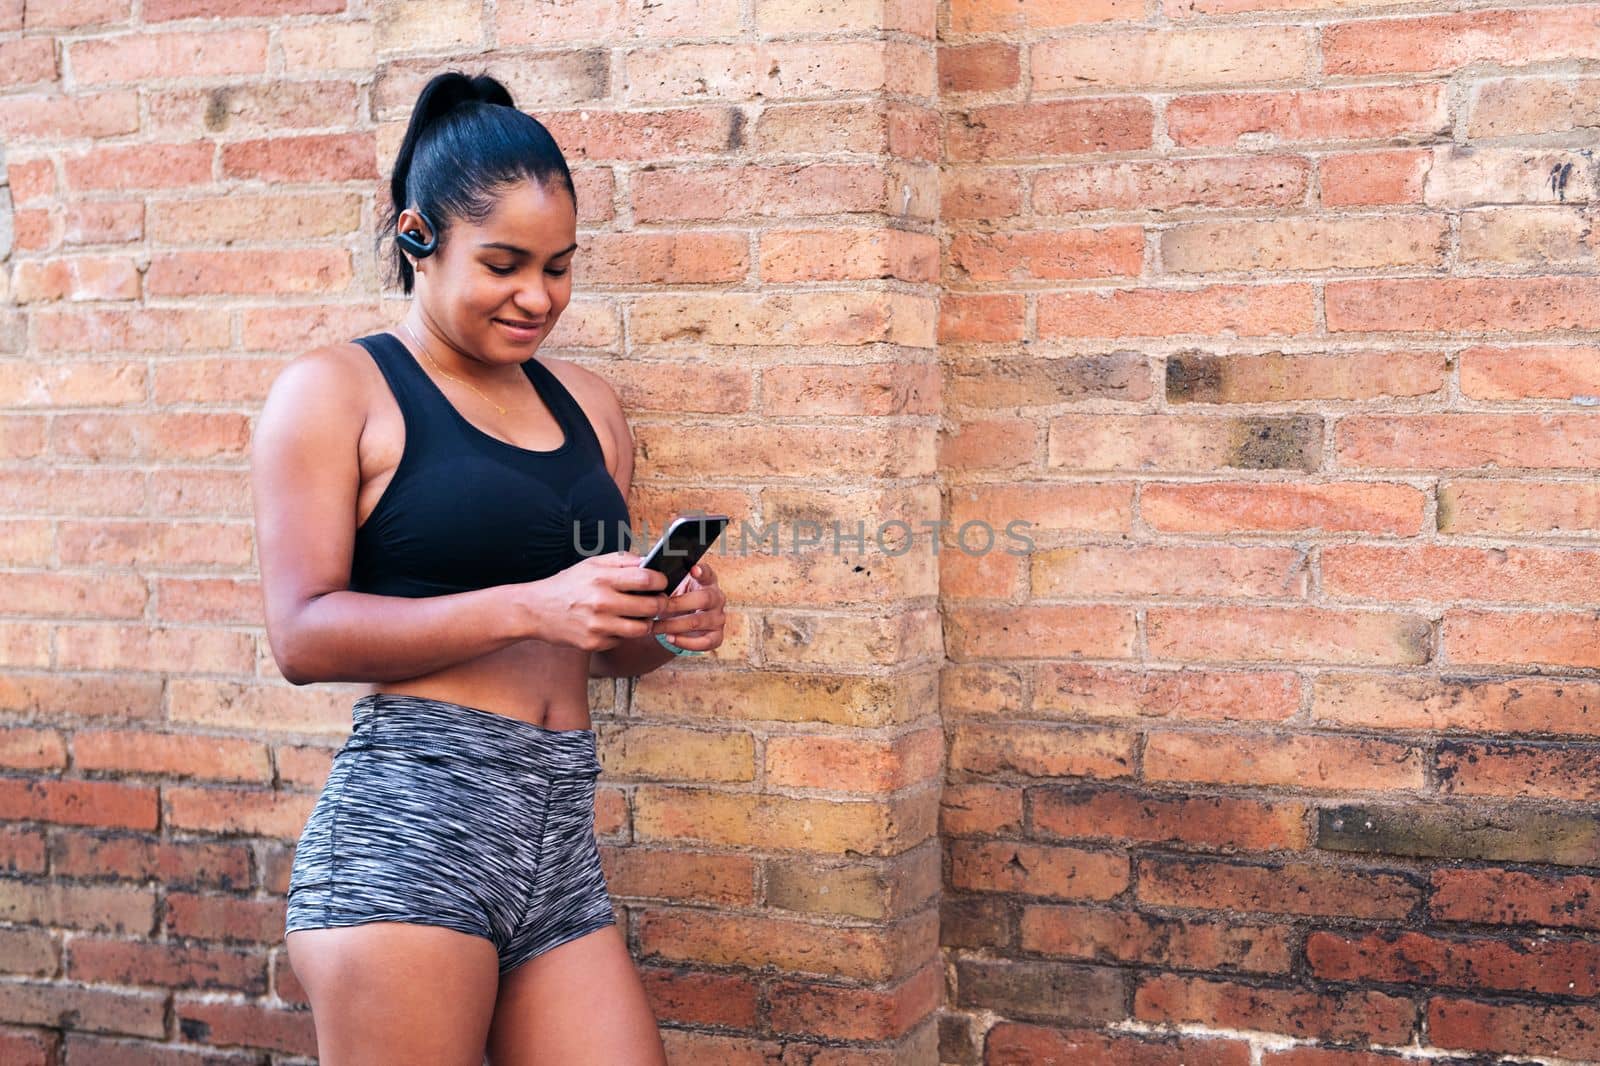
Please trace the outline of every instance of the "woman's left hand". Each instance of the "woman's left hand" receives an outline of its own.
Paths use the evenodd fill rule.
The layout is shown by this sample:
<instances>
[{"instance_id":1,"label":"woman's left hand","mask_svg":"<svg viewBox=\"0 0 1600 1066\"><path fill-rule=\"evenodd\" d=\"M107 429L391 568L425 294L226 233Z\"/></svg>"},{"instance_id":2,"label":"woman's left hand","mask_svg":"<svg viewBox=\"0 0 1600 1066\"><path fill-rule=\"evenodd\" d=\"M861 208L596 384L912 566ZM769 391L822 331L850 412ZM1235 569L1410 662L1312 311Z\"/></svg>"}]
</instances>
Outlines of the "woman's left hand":
<instances>
[{"instance_id":1,"label":"woman's left hand","mask_svg":"<svg viewBox=\"0 0 1600 1066\"><path fill-rule=\"evenodd\" d=\"M666 611L655 624L654 633L666 634L669 642L690 651L709 651L721 645L724 637L725 616L724 612L725 596L718 584L714 570L703 559L694 565L681 584L679 593L669 597Z\"/></svg>"}]
</instances>

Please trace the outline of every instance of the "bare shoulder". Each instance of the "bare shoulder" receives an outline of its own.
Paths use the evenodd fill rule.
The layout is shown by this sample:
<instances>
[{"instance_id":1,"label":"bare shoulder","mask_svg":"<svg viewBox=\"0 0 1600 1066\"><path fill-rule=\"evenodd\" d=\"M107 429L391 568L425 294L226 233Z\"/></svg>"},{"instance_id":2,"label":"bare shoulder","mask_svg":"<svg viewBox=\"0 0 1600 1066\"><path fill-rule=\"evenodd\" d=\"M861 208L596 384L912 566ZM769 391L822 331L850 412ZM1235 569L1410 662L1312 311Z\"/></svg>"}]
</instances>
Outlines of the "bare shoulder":
<instances>
[{"instance_id":1,"label":"bare shoulder","mask_svg":"<svg viewBox=\"0 0 1600 1066\"><path fill-rule=\"evenodd\" d=\"M285 432L299 437L314 435L321 438L358 436L365 422L377 369L364 349L352 341L332 343L308 350L286 362L275 375L262 407L256 435L282 444Z\"/></svg>"},{"instance_id":2,"label":"bare shoulder","mask_svg":"<svg viewBox=\"0 0 1600 1066\"><path fill-rule=\"evenodd\" d=\"M341 390L341 395L349 396L353 392L359 395L359 387L370 380L369 375L377 369L366 351L352 340L327 344L306 351L290 359L279 371L274 381L274 389L280 382L290 389L298 390L313 386L348 385L350 389Z\"/></svg>"}]
</instances>

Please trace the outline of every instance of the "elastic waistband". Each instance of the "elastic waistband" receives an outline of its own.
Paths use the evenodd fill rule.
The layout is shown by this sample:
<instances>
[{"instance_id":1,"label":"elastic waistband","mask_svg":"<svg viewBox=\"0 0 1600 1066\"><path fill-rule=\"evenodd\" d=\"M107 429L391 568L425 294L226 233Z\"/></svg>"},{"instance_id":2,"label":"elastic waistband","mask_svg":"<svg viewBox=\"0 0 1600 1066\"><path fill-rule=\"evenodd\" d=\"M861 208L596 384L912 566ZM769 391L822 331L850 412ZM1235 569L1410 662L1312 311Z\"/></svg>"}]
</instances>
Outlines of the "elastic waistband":
<instances>
[{"instance_id":1,"label":"elastic waistband","mask_svg":"<svg viewBox=\"0 0 1600 1066\"><path fill-rule=\"evenodd\" d=\"M594 729L552 730L514 717L451 702L408 694L372 693L358 698L353 705L353 728L345 749L390 748L426 755L451 756L554 776L597 774L601 770Z\"/></svg>"}]
</instances>

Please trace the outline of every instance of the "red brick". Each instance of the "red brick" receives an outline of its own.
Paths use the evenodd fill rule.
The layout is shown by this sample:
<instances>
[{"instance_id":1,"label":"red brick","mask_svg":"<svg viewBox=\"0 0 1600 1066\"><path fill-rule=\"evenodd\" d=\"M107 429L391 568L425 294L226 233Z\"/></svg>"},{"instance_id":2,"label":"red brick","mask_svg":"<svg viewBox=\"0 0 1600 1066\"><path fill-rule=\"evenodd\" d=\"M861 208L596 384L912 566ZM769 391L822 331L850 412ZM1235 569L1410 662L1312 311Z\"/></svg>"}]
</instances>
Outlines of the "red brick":
<instances>
[{"instance_id":1,"label":"red brick","mask_svg":"<svg viewBox=\"0 0 1600 1066\"><path fill-rule=\"evenodd\" d=\"M1092 35L1049 37L1032 44L1029 61L1033 91L1050 93L1079 90L1126 90L1140 92L1170 88L1240 85L1297 80L1306 77L1310 58L1308 31L1292 25L1262 25L1245 28L1223 27L1193 29L1165 27L1158 30L1115 30Z\"/></svg>"},{"instance_id":2,"label":"red brick","mask_svg":"<svg viewBox=\"0 0 1600 1066\"><path fill-rule=\"evenodd\" d=\"M1401 919L1409 916L1423 895L1417 886L1401 874L1378 870L1325 866L1306 863L1283 863L1255 865L1206 860L1148 859L1138 862L1138 894L1140 901L1161 906L1244 912Z\"/></svg>"},{"instance_id":3,"label":"red brick","mask_svg":"<svg viewBox=\"0 0 1600 1066\"><path fill-rule=\"evenodd\" d=\"M950 29L957 34L983 34L1050 29L1081 24L1114 21L1137 21L1144 16L1144 6L1139 0L1012 0L950 0Z\"/></svg>"},{"instance_id":4,"label":"red brick","mask_svg":"<svg viewBox=\"0 0 1600 1066\"><path fill-rule=\"evenodd\" d=\"M1117 961L1183 969L1287 973L1293 961L1292 928L1286 925L1266 925L1170 918L1093 906L1028 904L1022 914L1020 947L1024 950L1059 957L1098 961Z\"/></svg>"},{"instance_id":5,"label":"red brick","mask_svg":"<svg viewBox=\"0 0 1600 1066\"><path fill-rule=\"evenodd\" d=\"M0 78L0 87L9 87L54 81L59 76L55 38L41 36L20 38L0 41Z\"/></svg>"},{"instance_id":6,"label":"red brick","mask_svg":"<svg viewBox=\"0 0 1600 1066\"><path fill-rule=\"evenodd\" d=\"M199 1040L212 1045L258 1047L299 1056L314 1056L318 1049L313 1020L310 1011L292 1011L257 1002L232 1002L202 997L199 993L178 993L174 998L173 1007L179 1031L189 1040Z\"/></svg>"},{"instance_id":7,"label":"red brick","mask_svg":"<svg viewBox=\"0 0 1600 1066\"><path fill-rule=\"evenodd\" d=\"M1239 785L1272 785L1321 790L1416 790L1425 786L1423 750L1414 745L1357 737L1329 735L1280 735L1154 732L1148 737L1142 757L1143 776L1146 781L1179 781Z\"/></svg>"},{"instance_id":8,"label":"red brick","mask_svg":"<svg viewBox=\"0 0 1600 1066\"><path fill-rule=\"evenodd\" d=\"M142 0L142 17L148 22L193 18L243 18L276 17L301 14L335 14L346 10L347 0Z\"/></svg>"},{"instance_id":9,"label":"red brick","mask_svg":"<svg viewBox=\"0 0 1600 1066\"><path fill-rule=\"evenodd\" d=\"M1116 853L1021 842L953 840L948 846L951 886L962 890L1015 893L1031 896L1077 899L1107 900L1117 897L1129 886L1130 865L1127 857Z\"/></svg>"},{"instance_id":10,"label":"red brick","mask_svg":"<svg viewBox=\"0 0 1600 1066\"><path fill-rule=\"evenodd\" d=\"M138 33L76 41L69 46L68 58L78 84L133 83L172 76L175 71L189 77L260 74L266 71L268 37L265 29L232 29L222 32Z\"/></svg>"},{"instance_id":11,"label":"red brick","mask_svg":"<svg viewBox=\"0 0 1600 1066\"><path fill-rule=\"evenodd\" d=\"M1560 75L1548 78L1511 78L1476 81L1472 88L1468 134L1471 139L1550 133L1570 133L1594 124L1597 95L1600 91L1600 78Z\"/></svg>"},{"instance_id":12,"label":"red brick","mask_svg":"<svg viewBox=\"0 0 1600 1066\"><path fill-rule=\"evenodd\" d=\"M1382 610L1218 606L1214 607L1152 607L1146 616L1150 654L1182 661L1227 660L1345 664L1421 664L1431 659L1432 631L1427 619L1419 614Z\"/></svg>"},{"instance_id":13,"label":"red brick","mask_svg":"<svg viewBox=\"0 0 1600 1066\"><path fill-rule=\"evenodd\" d=\"M1321 160L1319 168L1320 199L1323 205L1331 207L1421 203L1433 154L1424 149L1391 149L1328 155Z\"/></svg>"},{"instance_id":14,"label":"red brick","mask_svg":"<svg viewBox=\"0 0 1600 1066\"><path fill-rule=\"evenodd\" d=\"M154 143L99 148L64 158L66 184L75 191L106 190L125 192L137 189L156 189L198 185L211 182L215 146L212 142Z\"/></svg>"},{"instance_id":15,"label":"red brick","mask_svg":"<svg viewBox=\"0 0 1600 1066\"><path fill-rule=\"evenodd\" d=\"M982 42L968 45L950 45L940 48L937 56L940 94L953 94L965 92L994 92L1017 86L1020 75L1019 48L1014 44L1003 42Z\"/></svg>"},{"instance_id":16,"label":"red brick","mask_svg":"<svg viewBox=\"0 0 1600 1066\"><path fill-rule=\"evenodd\" d=\"M1023 797L1020 791L1008 783L994 784L970 783L966 784L946 784L941 795L940 832L949 836L1017 835L1022 831Z\"/></svg>"},{"instance_id":17,"label":"red brick","mask_svg":"<svg viewBox=\"0 0 1600 1066\"><path fill-rule=\"evenodd\" d=\"M890 1040L903 1036L909 1028L939 1008L943 989L943 967L936 964L927 966L890 989L843 987L807 981L776 980L769 984L766 991L771 1003L767 1023L775 1033L793 1033L845 1040Z\"/></svg>"},{"instance_id":18,"label":"red brick","mask_svg":"<svg viewBox=\"0 0 1600 1066\"><path fill-rule=\"evenodd\" d=\"M1518 278L1402 279L1329 283L1326 295L1329 331L1483 331L1538 332L1597 328L1600 318L1596 298L1600 293L1600 280L1592 278L1534 277Z\"/></svg>"},{"instance_id":19,"label":"red brick","mask_svg":"<svg viewBox=\"0 0 1600 1066\"><path fill-rule=\"evenodd\" d=\"M1141 272L1144 253L1144 232L1136 226L1121 226L1102 229L1053 231L1045 230L1003 234L973 233L956 234L949 247L949 265L974 283L1036 279L1065 279L1136 276Z\"/></svg>"},{"instance_id":20,"label":"red brick","mask_svg":"<svg viewBox=\"0 0 1600 1066\"><path fill-rule=\"evenodd\" d=\"M984 1042L984 1066L1248 1066L1251 1060L1251 1046L1241 1040L1186 1034L1174 1039L1160 1040L1110 1034L1083 1029L1063 1029L1001 1020L989 1029Z\"/></svg>"},{"instance_id":21,"label":"red brick","mask_svg":"<svg viewBox=\"0 0 1600 1066\"><path fill-rule=\"evenodd\" d=\"M1438 526L1443 533L1494 532L1498 533L1600 530L1600 487L1583 482L1532 479L1443 479L1439 488ZM1538 356L1532 356L1529 363L1537 368Z\"/></svg>"},{"instance_id":22,"label":"red brick","mask_svg":"<svg viewBox=\"0 0 1600 1066\"><path fill-rule=\"evenodd\" d=\"M1222 851L1300 849L1309 843L1307 806L1295 801L1238 797L1176 796L1096 786L1043 786L1027 788L1031 834L1043 838L1131 841L1212 848Z\"/></svg>"},{"instance_id":23,"label":"red brick","mask_svg":"<svg viewBox=\"0 0 1600 1066\"><path fill-rule=\"evenodd\" d=\"M1286 207L1303 202L1312 169L1307 159L1283 155L1253 155L1090 163L1041 167L1032 181L1032 201L1036 210L1053 215L1111 210L1165 211L1196 208Z\"/></svg>"},{"instance_id":24,"label":"red brick","mask_svg":"<svg viewBox=\"0 0 1600 1066\"><path fill-rule=\"evenodd\" d=\"M1125 731L1076 727L1061 724L995 723L973 722L957 724L953 733L948 759L950 767L980 774L1009 773L1040 777L1081 776L1101 778L1125 777L1131 774L1136 735Z\"/></svg>"},{"instance_id":25,"label":"red brick","mask_svg":"<svg viewBox=\"0 0 1600 1066\"><path fill-rule=\"evenodd\" d=\"M1441 86L1432 85L1337 88L1274 93L1242 93L1176 97L1167 107L1167 129L1179 146L1232 146L1248 135L1270 142L1341 142L1388 139L1409 135L1431 135L1443 132L1449 124L1446 96Z\"/></svg>"},{"instance_id":26,"label":"red brick","mask_svg":"<svg viewBox=\"0 0 1600 1066\"><path fill-rule=\"evenodd\" d=\"M1600 946L1586 941L1524 938L1501 940L1477 937L1443 937L1414 932L1376 932L1358 936L1317 930L1306 938L1306 957L1313 974L1320 979L1345 982L1403 983L1459 988L1591 998L1600 990Z\"/></svg>"},{"instance_id":27,"label":"red brick","mask_svg":"<svg viewBox=\"0 0 1600 1066\"><path fill-rule=\"evenodd\" d=\"M0 780L0 816L17 820L36 820L55 823L151 830L156 828L158 791L155 787L110 781L44 779L36 780L9 778Z\"/></svg>"},{"instance_id":28,"label":"red brick","mask_svg":"<svg viewBox=\"0 0 1600 1066\"><path fill-rule=\"evenodd\" d=\"M1539 398L1569 400L1582 396L1600 395L1600 345L1533 345L1512 347L1481 346L1464 349L1457 357L1462 394L1479 399L1506 400Z\"/></svg>"},{"instance_id":29,"label":"red brick","mask_svg":"<svg viewBox=\"0 0 1600 1066\"><path fill-rule=\"evenodd\" d=\"M224 894L206 894L174 891L166 894L165 931L169 936L268 945L282 942L285 902L277 899L256 899Z\"/></svg>"},{"instance_id":30,"label":"red brick","mask_svg":"<svg viewBox=\"0 0 1600 1066\"><path fill-rule=\"evenodd\" d=\"M1600 623L1591 611L1566 613L1546 608L1512 615L1500 611L1446 610L1440 627L1444 660L1453 664L1544 664L1583 667L1600 666L1596 637L1600 637Z\"/></svg>"},{"instance_id":31,"label":"red brick","mask_svg":"<svg viewBox=\"0 0 1600 1066\"><path fill-rule=\"evenodd\" d=\"M215 991L234 991L247 995L261 996L267 993L266 962L262 954L200 945L135 941L78 936L71 941L66 976L72 980L90 983L145 985Z\"/></svg>"},{"instance_id":32,"label":"red brick","mask_svg":"<svg viewBox=\"0 0 1600 1066\"><path fill-rule=\"evenodd\" d=\"M1480 548L1439 545L1394 548L1378 546L1340 545L1328 547L1323 553L1323 588L1331 597L1343 599L1381 599L1387 602L1433 602L1455 600L1513 603L1578 603L1590 600L1595 581L1600 578L1600 555L1578 549L1548 548Z\"/></svg>"},{"instance_id":33,"label":"red brick","mask_svg":"<svg viewBox=\"0 0 1600 1066\"><path fill-rule=\"evenodd\" d=\"M1489 1004L1436 996L1428 1001L1426 1018L1430 1044L1440 1048L1490 1051L1517 1054L1547 1055L1576 1060L1600 1059L1600 1009L1590 1005L1550 1005L1511 1003Z\"/></svg>"},{"instance_id":34,"label":"red brick","mask_svg":"<svg viewBox=\"0 0 1600 1066\"><path fill-rule=\"evenodd\" d=\"M1440 792L1454 795L1492 795L1592 802L1600 798L1600 784L1594 776L1600 765L1600 748L1576 746L1571 744L1547 745L1454 741L1440 745L1437 757Z\"/></svg>"},{"instance_id":35,"label":"red brick","mask_svg":"<svg viewBox=\"0 0 1600 1066\"><path fill-rule=\"evenodd\" d=\"M1420 533L1426 500L1422 492L1411 486L1393 483L1362 481L1303 484L1276 482L1190 482L1175 484L1152 483L1144 485L1141 504L1142 517L1152 528L1172 532L1232 533L1237 532L1332 532L1347 531L1408 536Z\"/></svg>"},{"instance_id":36,"label":"red brick","mask_svg":"<svg viewBox=\"0 0 1600 1066\"><path fill-rule=\"evenodd\" d=\"M1263 1030L1299 1038L1335 1041L1369 1041L1400 1045L1411 1041L1418 1011L1410 1000L1375 991L1319 991L1255 986L1172 975L1156 975L1141 981L1135 994L1134 1013L1141 1021L1200 1024L1215 1028Z\"/></svg>"},{"instance_id":37,"label":"red brick","mask_svg":"<svg viewBox=\"0 0 1600 1066\"><path fill-rule=\"evenodd\" d=\"M1240 416L1232 418L1185 415L1062 415L1050 420L1050 439L1046 448L1046 462L1052 467L1069 467L1075 471L1210 471L1219 467L1241 467L1245 469L1315 469L1322 454L1322 420L1308 416Z\"/></svg>"},{"instance_id":38,"label":"red brick","mask_svg":"<svg viewBox=\"0 0 1600 1066\"><path fill-rule=\"evenodd\" d=\"M162 991L80 986L47 981L15 982L0 983L0 1017L16 1023L62 1029L84 1030L160 1039L165 1036L165 1010L168 993Z\"/></svg>"},{"instance_id":39,"label":"red brick","mask_svg":"<svg viewBox=\"0 0 1600 1066\"><path fill-rule=\"evenodd\" d=\"M107 137L135 132L139 129L138 97L134 91L74 95L25 95L8 97L6 109L0 110L0 134L19 140L66 140Z\"/></svg>"},{"instance_id":40,"label":"red brick","mask_svg":"<svg viewBox=\"0 0 1600 1066\"><path fill-rule=\"evenodd\" d=\"M1339 219L1309 217L1266 220L1188 223L1163 230L1160 239L1161 268L1166 273L1214 274L1224 272L1273 272L1411 267L1428 268L1443 266L1448 250L1448 225L1442 217L1392 214Z\"/></svg>"},{"instance_id":41,"label":"red brick","mask_svg":"<svg viewBox=\"0 0 1600 1066\"><path fill-rule=\"evenodd\" d=\"M378 177L373 136L367 133L336 133L226 143L222 146L221 161L223 177L271 182L334 182Z\"/></svg>"},{"instance_id":42,"label":"red brick","mask_svg":"<svg viewBox=\"0 0 1600 1066\"><path fill-rule=\"evenodd\" d=\"M1175 546L1110 548L1073 546L1033 552L1032 595L1045 598L1154 596L1303 597L1308 586L1303 555L1288 548L1183 547Z\"/></svg>"},{"instance_id":43,"label":"red brick","mask_svg":"<svg viewBox=\"0 0 1600 1066\"><path fill-rule=\"evenodd\" d=\"M1073 663L1040 663L1034 671L1033 696L1035 709L1050 712L1050 717L1103 719L1167 717L1171 719L1277 721L1291 716L1298 705L1299 680L1288 669L1239 671L1211 670L1156 671ZM1018 701L1008 698L1001 709L1007 709Z\"/></svg>"},{"instance_id":44,"label":"red brick","mask_svg":"<svg viewBox=\"0 0 1600 1066\"><path fill-rule=\"evenodd\" d=\"M1041 293L1037 301L1037 330L1039 338L1211 335L1267 336L1311 331L1315 316L1313 292L1307 284L1268 284L1234 285L1218 284L1195 288L1150 288L1049 292Z\"/></svg>"},{"instance_id":45,"label":"red brick","mask_svg":"<svg viewBox=\"0 0 1600 1066\"><path fill-rule=\"evenodd\" d=\"M1340 420L1335 430L1335 444L1341 469L1467 470L1500 466L1546 468L1592 467L1600 463L1600 440L1587 435L1597 416L1571 413L1533 414L1483 413L1354 416Z\"/></svg>"},{"instance_id":46,"label":"red brick","mask_svg":"<svg viewBox=\"0 0 1600 1066\"><path fill-rule=\"evenodd\" d=\"M1131 609L1100 605L1066 606L1034 604L1019 608L970 607L953 609L948 617L946 633L951 657L958 659L978 657L1126 657L1132 654L1135 626Z\"/></svg>"},{"instance_id":47,"label":"red brick","mask_svg":"<svg viewBox=\"0 0 1600 1066\"><path fill-rule=\"evenodd\" d=\"M1600 877L1576 874L1568 875L1483 868L1441 868L1432 872L1428 914L1433 920L1600 930Z\"/></svg>"},{"instance_id":48,"label":"red brick","mask_svg":"<svg viewBox=\"0 0 1600 1066\"><path fill-rule=\"evenodd\" d=\"M272 774L266 746L256 741L222 737L158 733L134 730L79 730L73 738L74 764L82 770L112 770L125 772L227 780L246 780L270 783Z\"/></svg>"},{"instance_id":49,"label":"red brick","mask_svg":"<svg viewBox=\"0 0 1600 1066\"><path fill-rule=\"evenodd\" d=\"M990 105L951 115L946 144L947 158L953 162L977 160L1030 159L1087 153L1134 151L1152 146L1154 114L1148 100L1116 97L1061 100L1035 103Z\"/></svg>"},{"instance_id":50,"label":"red brick","mask_svg":"<svg viewBox=\"0 0 1600 1066\"><path fill-rule=\"evenodd\" d=\"M1506 67L1570 59L1600 59L1600 6L1584 6L1478 11L1420 17L1355 21L1327 27L1321 36L1325 71L1334 75L1450 72L1477 61Z\"/></svg>"}]
</instances>

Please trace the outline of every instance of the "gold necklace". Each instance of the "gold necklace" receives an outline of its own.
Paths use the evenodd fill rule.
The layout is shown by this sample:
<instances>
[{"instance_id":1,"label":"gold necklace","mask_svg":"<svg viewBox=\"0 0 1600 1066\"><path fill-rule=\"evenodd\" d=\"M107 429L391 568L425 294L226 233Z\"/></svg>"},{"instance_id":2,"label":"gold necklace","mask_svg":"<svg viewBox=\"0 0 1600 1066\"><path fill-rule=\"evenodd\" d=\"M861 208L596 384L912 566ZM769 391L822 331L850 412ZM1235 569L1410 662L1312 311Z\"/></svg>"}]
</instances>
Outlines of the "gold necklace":
<instances>
[{"instance_id":1,"label":"gold necklace","mask_svg":"<svg viewBox=\"0 0 1600 1066\"><path fill-rule=\"evenodd\" d=\"M440 373L471 388L496 408L502 416L507 413L507 409L493 400L475 386L470 383L443 370L428 352L419 338L406 322L402 321L400 325L411 337L418 347Z\"/></svg>"}]
</instances>

